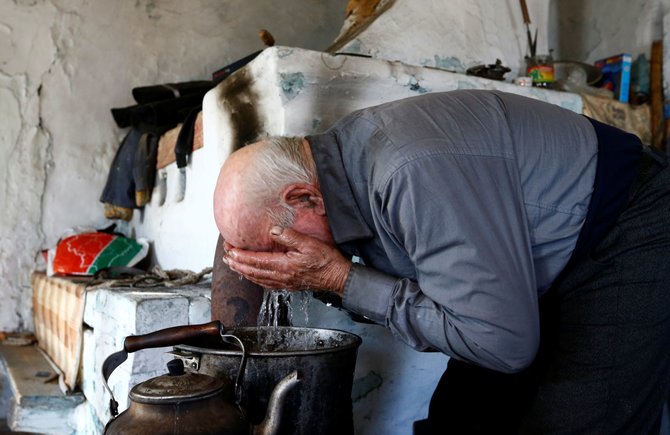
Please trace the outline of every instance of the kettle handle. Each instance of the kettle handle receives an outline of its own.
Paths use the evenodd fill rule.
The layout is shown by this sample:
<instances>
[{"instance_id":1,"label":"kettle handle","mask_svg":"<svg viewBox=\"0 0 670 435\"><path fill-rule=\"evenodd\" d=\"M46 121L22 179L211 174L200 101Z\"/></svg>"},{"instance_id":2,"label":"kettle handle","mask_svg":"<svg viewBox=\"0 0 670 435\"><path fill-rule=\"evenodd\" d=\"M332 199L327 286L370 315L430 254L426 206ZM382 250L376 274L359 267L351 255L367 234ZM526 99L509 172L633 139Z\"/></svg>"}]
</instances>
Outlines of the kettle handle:
<instances>
[{"instance_id":1,"label":"kettle handle","mask_svg":"<svg viewBox=\"0 0 670 435\"><path fill-rule=\"evenodd\" d=\"M118 414L118 403L115 399L112 391L108 384L108 380L114 370L126 360L129 353L150 348L165 347L180 344L186 344L190 341L200 339L204 337L216 337L221 338L224 334L224 327L220 321L217 320L203 324L179 326L164 329L142 335L125 337L123 350L113 353L106 358L102 365L103 385L110 395L110 413L114 419ZM238 373L238 379L241 377Z\"/></svg>"}]
</instances>

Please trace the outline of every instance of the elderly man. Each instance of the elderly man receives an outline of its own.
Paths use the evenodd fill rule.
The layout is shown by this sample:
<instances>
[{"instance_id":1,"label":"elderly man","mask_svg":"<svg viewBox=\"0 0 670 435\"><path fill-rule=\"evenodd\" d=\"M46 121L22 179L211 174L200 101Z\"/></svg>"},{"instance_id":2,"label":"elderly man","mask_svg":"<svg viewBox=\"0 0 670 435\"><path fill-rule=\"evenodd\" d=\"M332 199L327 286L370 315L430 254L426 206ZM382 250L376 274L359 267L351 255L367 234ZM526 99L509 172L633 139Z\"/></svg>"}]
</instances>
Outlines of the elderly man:
<instances>
[{"instance_id":1,"label":"elderly man","mask_svg":"<svg viewBox=\"0 0 670 435\"><path fill-rule=\"evenodd\" d=\"M670 381L670 172L661 158L643 150L638 138L550 104L506 93L487 91L457 91L424 95L353 112L323 134L301 138L267 138L233 153L222 168L215 194L215 218L226 245L225 261L233 271L266 288L321 289L341 296L344 308L389 328L393 334L417 350L438 350L452 357L432 398L427 421L433 433L626 433L637 434L657 432Z\"/></svg>"}]
</instances>

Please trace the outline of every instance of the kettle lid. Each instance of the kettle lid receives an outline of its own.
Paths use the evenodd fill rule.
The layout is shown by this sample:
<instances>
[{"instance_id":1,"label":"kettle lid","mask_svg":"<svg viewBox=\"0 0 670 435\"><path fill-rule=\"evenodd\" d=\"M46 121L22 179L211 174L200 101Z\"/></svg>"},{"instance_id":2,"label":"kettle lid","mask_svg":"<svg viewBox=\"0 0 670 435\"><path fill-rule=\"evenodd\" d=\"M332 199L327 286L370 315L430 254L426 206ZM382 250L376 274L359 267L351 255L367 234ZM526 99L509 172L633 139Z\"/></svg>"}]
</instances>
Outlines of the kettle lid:
<instances>
[{"instance_id":1,"label":"kettle lid","mask_svg":"<svg viewBox=\"0 0 670 435\"><path fill-rule=\"evenodd\" d=\"M165 404L203 399L217 395L223 390L226 384L222 380L206 375L195 373L185 373L182 359L174 359L168 363L168 374L158 376L138 384L132 388L129 394L131 400L142 403L157 404Z\"/></svg>"}]
</instances>

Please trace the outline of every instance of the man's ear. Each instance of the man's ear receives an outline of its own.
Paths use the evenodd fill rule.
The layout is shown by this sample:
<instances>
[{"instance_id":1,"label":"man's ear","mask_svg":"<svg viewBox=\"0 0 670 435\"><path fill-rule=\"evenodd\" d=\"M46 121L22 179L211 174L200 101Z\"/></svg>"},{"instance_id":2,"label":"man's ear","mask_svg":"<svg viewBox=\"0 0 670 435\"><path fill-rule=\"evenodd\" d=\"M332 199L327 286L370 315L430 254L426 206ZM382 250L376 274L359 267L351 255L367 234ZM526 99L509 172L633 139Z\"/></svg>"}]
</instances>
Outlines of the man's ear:
<instances>
[{"instance_id":1,"label":"man's ear","mask_svg":"<svg viewBox=\"0 0 670 435\"><path fill-rule=\"evenodd\" d=\"M313 209L314 212L320 215L325 215L325 209L321 192L318 188L310 184L298 183L286 186L286 187L282 192L282 200L287 204L295 209L304 208Z\"/></svg>"}]
</instances>

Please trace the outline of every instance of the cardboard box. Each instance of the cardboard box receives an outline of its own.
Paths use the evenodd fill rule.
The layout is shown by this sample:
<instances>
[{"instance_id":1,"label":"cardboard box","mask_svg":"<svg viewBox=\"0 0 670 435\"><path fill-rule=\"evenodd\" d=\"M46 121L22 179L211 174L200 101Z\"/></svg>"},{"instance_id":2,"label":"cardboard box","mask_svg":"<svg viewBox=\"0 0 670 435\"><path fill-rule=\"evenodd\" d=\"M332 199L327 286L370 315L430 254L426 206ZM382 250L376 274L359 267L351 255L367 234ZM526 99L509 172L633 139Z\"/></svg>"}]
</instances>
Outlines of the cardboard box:
<instances>
[{"instance_id":1,"label":"cardboard box","mask_svg":"<svg viewBox=\"0 0 670 435\"><path fill-rule=\"evenodd\" d=\"M614 93L614 98L621 102L627 103L629 99L632 57L630 54L621 54L614 56L599 60L595 62L595 66L601 70L604 75L597 86L606 88L610 90Z\"/></svg>"}]
</instances>

